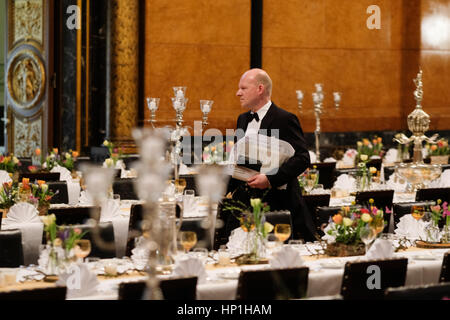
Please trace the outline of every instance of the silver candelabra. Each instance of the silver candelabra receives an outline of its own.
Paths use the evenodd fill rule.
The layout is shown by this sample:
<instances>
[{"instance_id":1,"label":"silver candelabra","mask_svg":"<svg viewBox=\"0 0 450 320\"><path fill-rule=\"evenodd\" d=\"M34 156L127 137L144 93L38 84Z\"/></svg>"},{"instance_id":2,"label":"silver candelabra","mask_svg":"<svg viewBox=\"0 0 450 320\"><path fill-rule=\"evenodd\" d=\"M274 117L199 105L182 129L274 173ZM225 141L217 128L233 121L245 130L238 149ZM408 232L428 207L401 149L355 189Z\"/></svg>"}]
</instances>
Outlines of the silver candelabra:
<instances>
[{"instance_id":1,"label":"silver candelabra","mask_svg":"<svg viewBox=\"0 0 450 320\"><path fill-rule=\"evenodd\" d=\"M321 128L320 117L323 112L323 104L324 94L322 84L315 84L316 92L312 93L313 100L314 106L314 111L316 120L315 139L315 146L316 150L315 155L316 153L317 162L320 162L320 138ZM300 113L304 112L302 106L304 96L303 92L300 90L296 90L296 92L298 103L298 108ZM333 92L333 95L335 107L336 110L339 110L341 99L341 92Z\"/></svg>"}]
</instances>

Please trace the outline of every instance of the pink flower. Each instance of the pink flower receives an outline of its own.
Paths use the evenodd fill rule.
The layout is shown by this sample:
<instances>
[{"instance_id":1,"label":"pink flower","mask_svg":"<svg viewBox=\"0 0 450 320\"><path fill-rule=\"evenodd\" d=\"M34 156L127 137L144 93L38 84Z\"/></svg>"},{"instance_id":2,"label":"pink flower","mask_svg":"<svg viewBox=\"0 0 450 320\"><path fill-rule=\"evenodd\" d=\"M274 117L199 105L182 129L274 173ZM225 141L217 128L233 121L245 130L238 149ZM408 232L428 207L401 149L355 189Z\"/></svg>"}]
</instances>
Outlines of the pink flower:
<instances>
[{"instance_id":1,"label":"pink flower","mask_svg":"<svg viewBox=\"0 0 450 320\"><path fill-rule=\"evenodd\" d=\"M440 205L435 205L437 206L430 206L431 211L434 212L440 212L441 210L441 209Z\"/></svg>"},{"instance_id":2,"label":"pink flower","mask_svg":"<svg viewBox=\"0 0 450 320\"><path fill-rule=\"evenodd\" d=\"M81 234L81 229L77 228L75 228L74 231L75 234Z\"/></svg>"},{"instance_id":3,"label":"pink flower","mask_svg":"<svg viewBox=\"0 0 450 320\"><path fill-rule=\"evenodd\" d=\"M386 206L385 211L385 213L390 214L393 212Z\"/></svg>"},{"instance_id":4,"label":"pink flower","mask_svg":"<svg viewBox=\"0 0 450 320\"><path fill-rule=\"evenodd\" d=\"M445 202L442 204L443 210L443 217L450 216L450 211L448 209L448 204L449 203Z\"/></svg>"}]
</instances>

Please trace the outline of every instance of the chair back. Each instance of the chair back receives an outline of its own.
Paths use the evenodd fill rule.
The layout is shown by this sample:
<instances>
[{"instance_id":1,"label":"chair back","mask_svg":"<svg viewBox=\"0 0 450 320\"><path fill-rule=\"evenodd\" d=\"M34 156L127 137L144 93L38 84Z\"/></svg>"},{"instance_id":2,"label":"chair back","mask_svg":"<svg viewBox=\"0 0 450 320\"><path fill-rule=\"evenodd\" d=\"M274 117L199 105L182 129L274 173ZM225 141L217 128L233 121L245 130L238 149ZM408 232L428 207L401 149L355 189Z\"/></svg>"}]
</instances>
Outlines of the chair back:
<instances>
[{"instance_id":1,"label":"chair back","mask_svg":"<svg viewBox=\"0 0 450 320\"><path fill-rule=\"evenodd\" d=\"M319 172L319 179L318 183L323 185L325 189L331 189L336 179L336 162L324 162L320 163L314 163L310 165L310 168L313 168L313 166L317 166L316 167Z\"/></svg>"},{"instance_id":2,"label":"chair back","mask_svg":"<svg viewBox=\"0 0 450 320\"><path fill-rule=\"evenodd\" d=\"M28 171L28 167L32 165L32 161L31 157L18 157L18 159L20 162L20 166L18 167L18 171L22 172L26 172Z\"/></svg>"},{"instance_id":3,"label":"chair back","mask_svg":"<svg viewBox=\"0 0 450 320\"><path fill-rule=\"evenodd\" d=\"M24 259L22 241L22 235L21 230L17 229L12 230L0 230L0 267L11 268L15 268L20 266L24 264Z\"/></svg>"},{"instance_id":4,"label":"chair back","mask_svg":"<svg viewBox=\"0 0 450 320\"><path fill-rule=\"evenodd\" d=\"M329 206L331 194L309 194L308 195L304 195L302 196L305 201L305 202L312 217L313 221L317 220L316 219L316 215L317 207L325 207Z\"/></svg>"},{"instance_id":5,"label":"chair back","mask_svg":"<svg viewBox=\"0 0 450 320\"><path fill-rule=\"evenodd\" d=\"M49 214L55 214L56 218L56 225L66 225L85 224L90 218L90 213L91 207L68 207L66 208L50 208L48 211Z\"/></svg>"},{"instance_id":6,"label":"chair back","mask_svg":"<svg viewBox=\"0 0 450 320\"><path fill-rule=\"evenodd\" d=\"M14 291L10 291L0 292L0 301L61 301L66 299L67 286L58 286L56 287L41 288L31 289L27 289Z\"/></svg>"},{"instance_id":7,"label":"chair back","mask_svg":"<svg viewBox=\"0 0 450 320\"><path fill-rule=\"evenodd\" d=\"M218 205L217 211L217 215L216 219L222 221L222 225L217 226L215 230L214 239L214 250L218 250L221 245L225 245L227 243L232 230L240 225L235 216L229 211L224 211L223 209L231 199L224 198Z\"/></svg>"},{"instance_id":8,"label":"chair back","mask_svg":"<svg viewBox=\"0 0 450 320\"><path fill-rule=\"evenodd\" d=\"M195 191L195 195L198 196L199 194L199 193L195 179L196 175L191 174L188 174L184 175L180 175L179 178L181 179L185 179L186 181L186 185L185 190L190 190L190 189Z\"/></svg>"},{"instance_id":9,"label":"chair back","mask_svg":"<svg viewBox=\"0 0 450 320\"><path fill-rule=\"evenodd\" d=\"M394 174L395 170L395 166L385 166L383 167L384 173L384 180L387 181L388 181L391 175Z\"/></svg>"},{"instance_id":10,"label":"chair back","mask_svg":"<svg viewBox=\"0 0 450 320\"><path fill-rule=\"evenodd\" d=\"M450 282L450 252L446 252L444 255L440 273L439 282Z\"/></svg>"},{"instance_id":11,"label":"chair back","mask_svg":"<svg viewBox=\"0 0 450 320\"><path fill-rule=\"evenodd\" d=\"M50 201L50 203L55 204L68 204L69 200L68 199L68 191L67 182L65 181L51 181L47 183L49 187L49 189L53 191L55 195Z\"/></svg>"},{"instance_id":12,"label":"chair back","mask_svg":"<svg viewBox=\"0 0 450 320\"><path fill-rule=\"evenodd\" d=\"M450 282L445 282L447 283L431 284L432 285L413 286L394 288L388 288L385 293L385 299L388 300L441 300L445 298L447 299L450 298Z\"/></svg>"},{"instance_id":13,"label":"chair back","mask_svg":"<svg viewBox=\"0 0 450 320\"><path fill-rule=\"evenodd\" d=\"M79 228L83 231L88 231L86 235L85 235L83 239L90 240L91 244L91 251L89 256L94 257L98 257L102 259L112 258L116 258L116 250L106 250L102 248L93 240L93 236L92 232L93 226L84 224L82 225L73 225L72 228ZM107 222L105 223L99 223L100 232L100 236L103 240L107 242L114 243L115 239L114 234L114 230L112 222Z\"/></svg>"},{"instance_id":14,"label":"chair back","mask_svg":"<svg viewBox=\"0 0 450 320\"><path fill-rule=\"evenodd\" d=\"M431 205L434 205L436 203L433 201L424 201L420 202L399 203L394 203L393 206L394 227L394 230L402 217L408 214L411 214L413 205L414 206L423 206L427 207Z\"/></svg>"},{"instance_id":15,"label":"chair back","mask_svg":"<svg viewBox=\"0 0 450 320\"><path fill-rule=\"evenodd\" d=\"M441 202L449 202L450 204L450 188L423 188L425 189L421 189L417 190L416 195L416 201L429 201L431 200L436 201L439 199L443 201Z\"/></svg>"},{"instance_id":16,"label":"chair back","mask_svg":"<svg viewBox=\"0 0 450 320\"><path fill-rule=\"evenodd\" d=\"M114 194L119 194L121 200L139 200L138 196L134 190L134 179L125 178L123 179L119 179L115 178L113 184L113 190Z\"/></svg>"},{"instance_id":17,"label":"chair back","mask_svg":"<svg viewBox=\"0 0 450 320\"><path fill-rule=\"evenodd\" d=\"M330 218L339 212L342 208L341 206L319 206L316 208L315 217L315 224L317 232L321 235L324 235L323 230L329 222Z\"/></svg>"},{"instance_id":18,"label":"chair back","mask_svg":"<svg viewBox=\"0 0 450 320\"><path fill-rule=\"evenodd\" d=\"M191 301L196 299L196 295L197 277L188 277L186 278L181 278L165 279L160 281L160 288L162 292L163 296L165 300L187 300ZM137 282L121 283L119 286L119 300L143 300L146 287L146 282L142 281Z\"/></svg>"},{"instance_id":19,"label":"chair back","mask_svg":"<svg viewBox=\"0 0 450 320\"><path fill-rule=\"evenodd\" d=\"M373 260L359 262L346 262L341 289L341 294L344 299L351 299L355 300L360 299L382 299L387 288L404 286L405 282L408 260L407 258L403 258L399 259Z\"/></svg>"},{"instance_id":20,"label":"chair back","mask_svg":"<svg viewBox=\"0 0 450 320\"><path fill-rule=\"evenodd\" d=\"M91 159L89 156L81 156L77 157L75 162L74 163L74 169L78 171L80 171L83 165L91 163L92 160Z\"/></svg>"},{"instance_id":21,"label":"chair back","mask_svg":"<svg viewBox=\"0 0 450 320\"><path fill-rule=\"evenodd\" d=\"M309 269L306 267L299 267L301 268L277 269L255 270L249 271L241 271L238 281L237 300L276 300L297 299L306 297L307 291Z\"/></svg>"},{"instance_id":22,"label":"chair back","mask_svg":"<svg viewBox=\"0 0 450 320\"><path fill-rule=\"evenodd\" d=\"M384 232L388 232L390 225L391 215L386 213L386 206L390 210L392 210L393 202L394 190L373 190L369 191L361 191L356 193L355 200L356 204L364 205L368 204L370 199L374 199L374 204L378 209L383 210L384 214L385 225Z\"/></svg>"},{"instance_id":23,"label":"chair back","mask_svg":"<svg viewBox=\"0 0 450 320\"><path fill-rule=\"evenodd\" d=\"M60 181L60 173L58 172L39 172L35 173L27 172L22 172L24 173L19 173L19 181L22 181L23 178L29 178L30 182L34 182L36 180L43 180L47 182L54 181Z\"/></svg>"}]
</instances>

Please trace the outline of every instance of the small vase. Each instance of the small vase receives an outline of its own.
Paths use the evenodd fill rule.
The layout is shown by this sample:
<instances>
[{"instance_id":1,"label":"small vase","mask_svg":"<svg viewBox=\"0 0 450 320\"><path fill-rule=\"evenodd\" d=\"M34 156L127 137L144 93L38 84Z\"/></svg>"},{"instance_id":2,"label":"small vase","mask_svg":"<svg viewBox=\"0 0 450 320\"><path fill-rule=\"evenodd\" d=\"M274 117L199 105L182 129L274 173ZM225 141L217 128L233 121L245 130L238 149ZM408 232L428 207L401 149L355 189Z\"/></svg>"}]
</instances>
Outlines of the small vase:
<instances>
[{"instance_id":1,"label":"small vase","mask_svg":"<svg viewBox=\"0 0 450 320\"><path fill-rule=\"evenodd\" d=\"M261 232L260 232L255 229L247 233L247 236L245 244L246 252L247 255L250 263L252 262L257 263L263 258L265 258L266 254L265 240Z\"/></svg>"},{"instance_id":2,"label":"small vase","mask_svg":"<svg viewBox=\"0 0 450 320\"><path fill-rule=\"evenodd\" d=\"M353 244L336 243L338 242L334 243L328 243L325 250L325 254L329 256L340 257L354 256L363 255L365 254L365 247L363 243Z\"/></svg>"},{"instance_id":3,"label":"small vase","mask_svg":"<svg viewBox=\"0 0 450 320\"><path fill-rule=\"evenodd\" d=\"M425 228L426 236L426 241L432 243L439 243L440 241L440 230L437 224L433 221L432 221L430 225Z\"/></svg>"},{"instance_id":4,"label":"small vase","mask_svg":"<svg viewBox=\"0 0 450 320\"><path fill-rule=\"evenodd\" d=\"M443 230L442 228L441 238L441 242L444 243L450 243L450 225L444 225Z\"/></svg>"},{"instance_id":5,"label":"small vase","mask_svg":"<svg viewBox=\"0 0 450 320\"><path fill-rule=\"evenodd\" d=\"M360 191L366 191L370 189L370 179L366 172L362 174L363 175L357 177L357 190Z\"/></svg>"},{"instance_id":6,"label":"small vase","mask_svg":"<svg viewBox=\"0 0 450 320\"><path fill-rule=\"evenodd\" d=\"M447 155L442 155L438 156L430 156L430 160L431 164L448 164L448 160L449 156Z\"/></svg>"}]
</instances>

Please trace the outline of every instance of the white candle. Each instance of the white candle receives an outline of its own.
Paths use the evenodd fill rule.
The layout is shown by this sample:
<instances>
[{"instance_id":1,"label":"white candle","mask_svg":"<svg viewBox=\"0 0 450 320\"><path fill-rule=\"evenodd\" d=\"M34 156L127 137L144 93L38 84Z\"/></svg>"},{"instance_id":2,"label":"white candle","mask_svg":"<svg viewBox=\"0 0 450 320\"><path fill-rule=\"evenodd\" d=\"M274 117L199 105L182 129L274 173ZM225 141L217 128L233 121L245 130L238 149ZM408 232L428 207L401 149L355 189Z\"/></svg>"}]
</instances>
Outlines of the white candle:
<instances>
[{"instance_id":1,"label":"white candle","mask_svg":"<svg viewBox=\"0 0 450 320\"><path fill-rule=\"evenodd\" d=\"M176 98L179 99L180 99L184 98L184 94L182 90L180 89L178 89L176 94Z\"/></svg>"},{"instance_id":2,"label":"white candle","mask_svg":"<svg viewBox=\"0 0 450 320\"><path fill-rule=\"evenodd\" d=\"M231 263L230 259L230 255L229 252L221 249L219 249L218 258L218 264L222 266L226 266L230 264Z\"/></svg>"},{"instance_id":3,"label":"white candle","mask_svg":"<svg viewBox=\"0 0 450 320\"><path fill-rule=\"evenodd\" d=\"M105 269L105 274L111 276L116 276L117 274L117 266L114 264L110 263L106 265L105 264L104 271Z\"/></svg>"}]
</instances>

